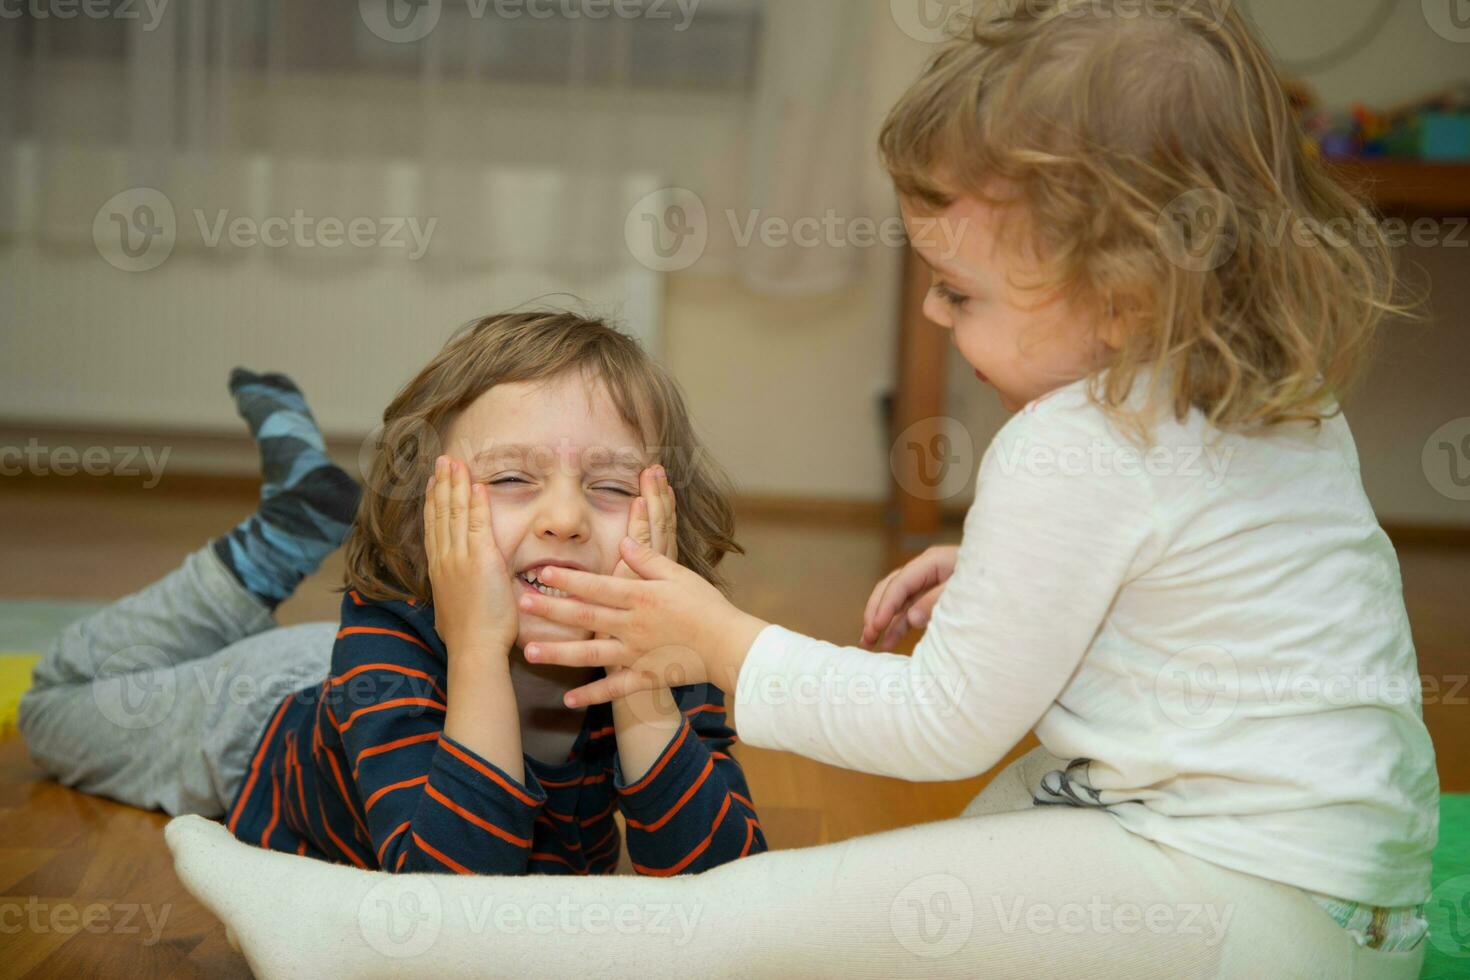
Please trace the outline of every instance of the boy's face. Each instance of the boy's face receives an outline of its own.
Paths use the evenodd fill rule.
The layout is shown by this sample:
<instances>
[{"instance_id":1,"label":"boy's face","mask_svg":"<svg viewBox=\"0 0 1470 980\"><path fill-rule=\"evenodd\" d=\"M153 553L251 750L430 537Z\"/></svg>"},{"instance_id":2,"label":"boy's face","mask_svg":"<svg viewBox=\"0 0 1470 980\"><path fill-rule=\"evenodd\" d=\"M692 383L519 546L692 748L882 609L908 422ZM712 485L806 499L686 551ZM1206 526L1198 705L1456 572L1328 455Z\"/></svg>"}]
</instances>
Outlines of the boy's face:
<instances>
[{"instance_id":1,"label":"boy's face","mask_svg":"<svg viewBox=\"0 0 1470 980\"><path fill-rule=\"evenodd\" d=\"M612 574L619 559L618 544L626 534L632 502L639 495L638 473L651 462L637 433L623 421L601 381L586 382L580 372L570 372L547 380L500 384L485 392L458 416L447 430L445 452L467 463L473 481L488 484L493 536L512 578L516 596L536 589L523 578L525 573L548 560L602 574ZM587 639L591 634L519 611L518 648L530 642Z\"/></svg>"},{"instance_id":2,"label":"boy's face","mask_svg":"<svg viewBox=\"0 0 1470 980\"><path fill-rule=\"evenodd\" d=\"M916 211L909 200L901 203L903 218L913 246L933 272L933 281L922 310L931 321L951 331L953 343L981 380L995 387L1006 410L1014 412L1042 395L1087 375L1106 353L1095 313L1081 310L1061 298L1022 287L1037 278L1038 266L997 237L997 209L971 198L961 197L937 215Z\"/></svg>"}]
</instances>

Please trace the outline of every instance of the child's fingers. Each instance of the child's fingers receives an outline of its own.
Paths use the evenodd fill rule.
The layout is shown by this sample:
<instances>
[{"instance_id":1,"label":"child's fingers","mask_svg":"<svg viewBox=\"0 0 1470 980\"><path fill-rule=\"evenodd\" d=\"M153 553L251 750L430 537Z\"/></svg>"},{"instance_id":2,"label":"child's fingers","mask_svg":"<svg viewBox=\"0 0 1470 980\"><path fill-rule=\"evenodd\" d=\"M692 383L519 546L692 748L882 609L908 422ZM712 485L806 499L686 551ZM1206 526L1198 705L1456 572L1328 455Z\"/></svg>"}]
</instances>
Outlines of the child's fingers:
<instances>
[{"instance_id":1,"label":"child's fingers","mask_svg":"<svg viewBox=\"0 0 1470 980\"><path fill-rule=\"evenodd\" d=\"M426 558L432 563L436 552L436 520L434 504L435 488L435 477L431 475L425 488L423 511L423 539Z\"/></svg>"},{"instance_id":2,"label":"child's fingers","mask_svg":"<svg viewBox=\"0 0 1470 980\"><path fill-rule=\"evenodd\" d=\"M626 669L568 692L564 697L564 703L569 707L584 707L596 704L605 703L643 691L652 690L660 686L656 676L639 670Z\"/></svg>"},{"instance_id":3,"label":"child's fingers","mask_svg":"<svg viewBox=\"0 0 1470 980\"><path fill-rule=\"evenodd\" d=\"M870 596L864 611L862 641L864 645L871 644L881 633L883 624L878 623L875 618L878 606L891 582L900 571L896 569L883 578L874 588Z\"/></svg>"},{"instance_id":4,"label":"child's fingers","mask_svg":"<svg viewBox=\"0 0 1470 980\"><path fill-rule=\"evenodd\" d=\"M666 536L664 525L664 503L660 490L657 467L649 467L640 481L647 512L649 536L644 542L658 553L664 553Z\"/></svg>"},{"instance_id":5,"label":"child's fingers","mask_svg":"<svg viewBox=\"0 0 1470 980\"><path fill-rule=\"evenodd\" d=\"M660 466L660 480L664 510L665 536L665 547L662 552L672 559L677 560L677 521L675 493L667 478L666 471Z\"/></svg>"},{"instance_id":6,"label":"child's fingers","mask_svg":"<svg viewBox=\"0 0 1470 980\"><path fill-rule=\"evenodd\" d=\"M467 540L472 554L483 554L487 544L485 538L491 531L489 494L484 484L472 483L470 487L470 496L467 527ZM492 557L498 555L491 540L490 549Z\"/></svg>"},{"instance_id":7,"label":"child's fingers","mask_svg":"<svg viewBox=\"0 0 1470 980\"><path fill-rule=\"evenodd\" d=\"M466 554L468 550L468 513L470 492L467 468L456 459L451 462L452 468L452 489L450 499L450 518L449 522L451 539L450 546L455 554Z\"/></svg>"},{"instance_id":8,"label":"child's fingers","mask_svg":"<svg viewBox=\"0 0 1470 980\"><path fill-rule=\"evenodd\" d=\"M536 663L547 663L570 667L593 667L618 668L638 659L621 641L610 638L599 638L591 640L528 644L524 652L527 660Z\"/></svg>"},{"instance_id":9,"label":"child's fingers","mask_svg":"<svg viewBox=\"0 0 1470 980\"><path fill-rule=\"evenodd\" d=\"M449 555L451 548L450 517L450 501L451 487L449 463L448 457L442 457L436 462L435 485L435 515L436 551L441 557Z\"/></svg>"}]
</instances>

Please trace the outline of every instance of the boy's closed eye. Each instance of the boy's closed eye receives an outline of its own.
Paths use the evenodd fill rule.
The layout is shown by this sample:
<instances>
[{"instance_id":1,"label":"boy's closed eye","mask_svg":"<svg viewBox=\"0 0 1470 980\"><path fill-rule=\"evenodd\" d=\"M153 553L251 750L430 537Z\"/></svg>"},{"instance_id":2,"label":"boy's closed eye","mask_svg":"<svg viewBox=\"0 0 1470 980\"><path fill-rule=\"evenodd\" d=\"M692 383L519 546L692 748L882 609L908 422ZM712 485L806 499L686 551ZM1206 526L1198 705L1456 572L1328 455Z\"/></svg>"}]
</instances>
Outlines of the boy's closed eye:
<instances>
[{"instance_id":1,"label":"boy's closed eye","mask_svg":"<svg viewBox=\"0 0 1470 980\"><path fill-rule=\"evenodd\" d=\"M614 494L630 498L639 496L638 490L617 484L598 483L589 488L595 491ZM515 475L506 475L486 481L493 486L529 486L531 482L529 479Z\"/></svg>"}]
</instances>

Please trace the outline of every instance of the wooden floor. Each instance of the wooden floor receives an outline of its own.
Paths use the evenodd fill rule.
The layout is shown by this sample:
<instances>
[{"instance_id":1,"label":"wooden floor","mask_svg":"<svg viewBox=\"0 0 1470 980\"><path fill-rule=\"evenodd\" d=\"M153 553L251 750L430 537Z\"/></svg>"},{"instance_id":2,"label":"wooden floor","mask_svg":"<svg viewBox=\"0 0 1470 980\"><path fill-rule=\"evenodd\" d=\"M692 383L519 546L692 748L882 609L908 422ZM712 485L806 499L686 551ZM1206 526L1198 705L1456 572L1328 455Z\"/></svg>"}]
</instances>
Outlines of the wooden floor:
<instances>
[{"instance_id":1,"label":"wooden floor","mask_svg":"<svg viewBox=\"0 0 1470 980\"><path fill-rule=\"evenodd\" d=\"M38 775L17 739L0 743L0 978L105 975L248 977L244 960L228 948L222 927L184 892L174 876L160 830L167 818L62 789ZM227 528L252 508L251 498L238 493L98 492L89 484L0 482L0 597L112 598L139 588L171 569L186 552ZM739 538L750 553L728 565L737 601L758 616L834 642L855 643L868 590L885 571L886 540L878 528L861 524L823 526L766 517L742 521ZM948 784L912 784L840 770L796 757L740 746L736 752L744 765L771 844L777 848L805 846L956 815L988 777ZM1464 587L1470 580L1470 551L1417 547L1400 551L1407 598L1427 687L1425 715L1439 749L1441 778L1446 791L1470 791L1470 762L1462 748L1470 742L1470 610ZM340 565L333 560L279 610L282 623L335 618Z\"/></svg>"}]
</instances>

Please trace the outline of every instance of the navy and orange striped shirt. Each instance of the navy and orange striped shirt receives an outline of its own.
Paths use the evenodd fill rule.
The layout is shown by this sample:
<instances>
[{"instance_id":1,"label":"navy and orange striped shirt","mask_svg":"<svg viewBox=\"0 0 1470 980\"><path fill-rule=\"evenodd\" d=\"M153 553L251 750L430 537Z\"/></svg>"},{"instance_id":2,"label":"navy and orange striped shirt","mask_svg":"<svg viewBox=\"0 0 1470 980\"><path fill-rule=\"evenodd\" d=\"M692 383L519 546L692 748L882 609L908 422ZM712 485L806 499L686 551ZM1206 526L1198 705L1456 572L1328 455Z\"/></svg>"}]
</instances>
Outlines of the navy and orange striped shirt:
<instances>
[{"instance_id":1,"label":"navy and orange striped shirt","mask_svg":"<svg viewBox=\"0 0 1470 980\"><path fill-rule=\"evenodd\" d=\"M698 872L767 848L742 771L728 751L736 736L727 724L723 692L710 685L693 685L674 689L684 722L646 774L630 785L620 771L610 705L591 706L568 759L553 765L526 756L524 784L444 733L447 661L430 606L368 601L349 591L345 596L329 674L321 684L292 693L272 712L229 813L227 825L237 837L260 846L373 869L471 874L609 873L618 865L621 843L613 813L619 808L625 817L630 861L639 874L664 875Z\"/></svg>"}]
</instances>

